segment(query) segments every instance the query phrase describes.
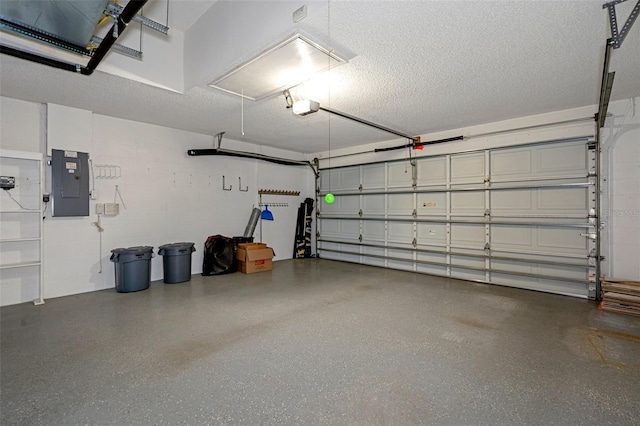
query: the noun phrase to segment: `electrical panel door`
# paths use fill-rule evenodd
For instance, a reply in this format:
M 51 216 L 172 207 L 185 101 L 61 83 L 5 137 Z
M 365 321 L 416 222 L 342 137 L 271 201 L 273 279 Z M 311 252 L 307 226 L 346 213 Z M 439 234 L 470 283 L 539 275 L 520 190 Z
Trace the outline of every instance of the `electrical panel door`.
M 52 198 L 53 200 L 52 209 L 54 217 L 83 216 L 89 216 L 89 177 L 88 154 L 80 152 L 57 150 L 52 150 L 52 158 L 51 162 L 52 170 Z

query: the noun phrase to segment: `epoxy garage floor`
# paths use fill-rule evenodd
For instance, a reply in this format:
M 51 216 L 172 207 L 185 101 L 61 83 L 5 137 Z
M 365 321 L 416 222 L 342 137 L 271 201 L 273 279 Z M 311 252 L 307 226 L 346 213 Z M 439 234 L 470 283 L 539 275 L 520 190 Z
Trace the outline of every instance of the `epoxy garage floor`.
M 324 260 L 307 259 L 276 262 L 273 273 L 208 277 L 194 276 L 190 283 L 168 285 L 153 283 L 149 291 L 122 295 L 110 290 L 54 299 L 39 307 L 28 304 L 1 308 L 1 424 L 394 424 L 640 424 L 640 320 L 598 311 L 594 302 L 522 290 L 445 279 Z

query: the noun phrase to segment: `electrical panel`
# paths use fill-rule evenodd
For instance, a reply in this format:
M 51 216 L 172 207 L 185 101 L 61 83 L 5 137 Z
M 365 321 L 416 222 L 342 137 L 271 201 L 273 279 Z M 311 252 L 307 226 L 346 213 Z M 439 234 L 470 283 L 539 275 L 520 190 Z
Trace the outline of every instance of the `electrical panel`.
M 52 176 L 52 195 L 53 199 L 52 208 L 53 217 L 84 216 L 89 216 L 89 199 L 90 195 L 89 182 L 88 154 L 80 152 L 59 150 L 53 149 L 51 158 Z

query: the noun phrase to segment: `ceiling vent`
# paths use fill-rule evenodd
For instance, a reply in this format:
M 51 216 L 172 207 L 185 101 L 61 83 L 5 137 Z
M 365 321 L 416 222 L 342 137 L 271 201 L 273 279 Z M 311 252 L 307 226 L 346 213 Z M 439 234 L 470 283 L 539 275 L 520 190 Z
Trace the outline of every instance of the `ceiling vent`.
M 208 86 L 252 100 L 258 100 L 262 99 L 309 80 L 315 74 L 348 62 L 333 52 L 299 34 L 295 34 L 244 63 L 211 82 Z

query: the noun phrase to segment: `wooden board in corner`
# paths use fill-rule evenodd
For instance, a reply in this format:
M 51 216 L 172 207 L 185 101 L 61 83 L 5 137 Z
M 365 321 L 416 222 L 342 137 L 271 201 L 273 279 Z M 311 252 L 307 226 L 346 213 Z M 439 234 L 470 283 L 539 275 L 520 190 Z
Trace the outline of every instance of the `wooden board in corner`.
M 640 281 L 636 281 L 628 279 L 624 279 L 609 277 L 604 277 L 600 280 L 604 283 L 622 283 L 640 286 Z
M 620 293 L 636 296 L 640 296 L 640 282 L 636 282 L 627 280 L 613 281 L 605 280 L 602 284 L 602 288 L 606 295 L 607 292 Z
M 633 306 L 625 304 L 608 301 L 603 301 L 601 304 L 601 308 L 606 311 L 612 312 L 632 315 L 640 317 L 640 306 Z

